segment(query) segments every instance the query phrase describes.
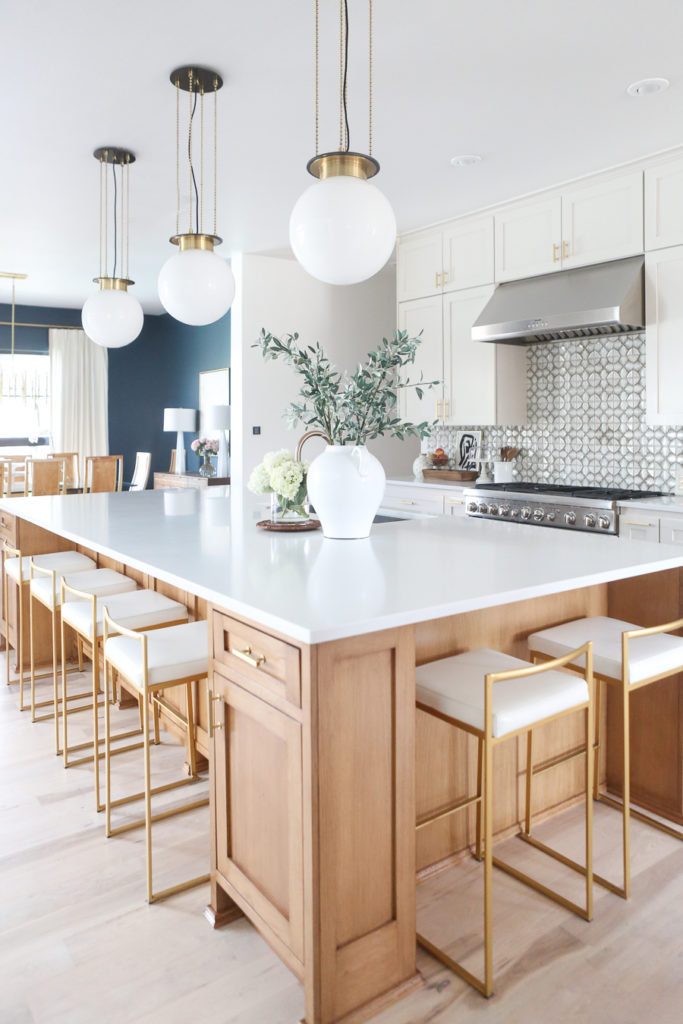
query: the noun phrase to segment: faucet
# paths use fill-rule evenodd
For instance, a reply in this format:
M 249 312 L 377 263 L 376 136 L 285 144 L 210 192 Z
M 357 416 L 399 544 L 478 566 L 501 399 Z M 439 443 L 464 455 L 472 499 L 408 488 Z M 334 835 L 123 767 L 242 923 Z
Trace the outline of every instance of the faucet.
M 295 454 L 295 461 L 301 461 L 301 455 L 304 444 L 312 437 L 319 436 L 325 439 L 328 444 L 332 444 L 329 438 L 322 430 L 314 429 L 305 433 L 300 439 L 297 444 Z

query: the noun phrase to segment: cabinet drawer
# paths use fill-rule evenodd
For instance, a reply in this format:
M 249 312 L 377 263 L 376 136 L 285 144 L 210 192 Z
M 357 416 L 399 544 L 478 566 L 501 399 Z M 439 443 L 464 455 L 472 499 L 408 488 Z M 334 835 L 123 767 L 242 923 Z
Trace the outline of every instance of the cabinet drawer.
M 659 542 L 659 520 L 657 516 L 646 513 L 629 513 L 620 517 L 619 526 L 619 535 L 628 539 Z
M 407 512 L 439 515 L 443 514 L 444 506 L 444 499 L 442 493 L 425 489 L 397 487 L 387 486 L 382 504 L 384 507 Z
M 299 648 L 215 610 L 213 616 L 213 658 L 220 664 L 254 683 L 265 692 L 285 699 L 299 707 L 301 706 L 301 653 Z
M 669 544 L 683 545 L 683 514 L 669 517 L 662 517 L 660 520 L 660 543 Z
M 5 541 L 11 546 L 16 547 L 17 527 L 17 521 L 15 516 L 3 510 L 0 510 L 0 542 Z
M 459 516 L 466 517 L 466 504 L 465 499 L 461 493 L 460 495 L 446 496 L 444 500 L 444 508 L 446 515 Z

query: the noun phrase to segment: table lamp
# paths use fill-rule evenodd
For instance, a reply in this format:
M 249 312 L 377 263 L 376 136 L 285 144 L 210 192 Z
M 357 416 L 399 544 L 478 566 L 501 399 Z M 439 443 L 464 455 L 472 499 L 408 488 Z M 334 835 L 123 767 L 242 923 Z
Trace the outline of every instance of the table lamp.
M 175 470 L 175 474 L 183 474 L 186 470 L 186 463 L 183 432 L 196 430 L 196 410 L 185 408 L 164 408 L 164 431 L 177 431 Z
M 228 443 L 225 432 L 230 429 L 230 405 L 213 405 L 208 407 L 206 415 L 206 429 L 212 431 L 220 431 L 219 449 L 217 465 L 217 478 L 225 478 L 229 476 L 228 463 Z

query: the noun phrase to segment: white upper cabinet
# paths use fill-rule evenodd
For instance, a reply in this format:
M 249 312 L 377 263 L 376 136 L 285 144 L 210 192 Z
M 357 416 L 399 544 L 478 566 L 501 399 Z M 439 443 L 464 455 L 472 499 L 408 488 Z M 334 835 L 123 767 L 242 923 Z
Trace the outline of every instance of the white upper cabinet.
M 683 314 L 683 246 L 649 252 L 645 260 L 646 282 L 646 382 L 647 422 L 654 424 L 683 424 Z
M 560 194 L 531 201 L 517 203 L 495 215 L 495 256 L 496 280 L 500 282 L 535 276 L 559 270 L 617 259 L 643 252 L 643 174 L 638 172 L 569 189 Z
M 567 191 L 562 194 L 562 269 L 608 261 L 643 253 L 643 176 L 641 171 L 624 176 Z
M 449 225 L 428 230 L 399 240 L 397 255 L 397 301 L 402 302 L 433 294 L 492 283 L 494 279 L 493 215 L 458 220 Z
M 433 380 L 444 381 L 443 355 L 442 296 L 436 295 L 400 303 L 398 315 L 399 330 L 406 330 L 411 337 L 422 333 L 422 344 L 417 348 L 415 364 L 407 368 L 406 375 L 412 381 L 417 381 L 422 373 L 426 381 Z M 401 392 L 400 401 L 401 414 L 410 421 L 418 423 L 426 420 L 430 421 L 443 416 L 443 385 L 425 391 L 423 399 L 418 398 L 413 387 Z
M 397 300 L 401 302 L 434 294 L 441 291 L 442 255 L 442 239 L 440 230 L 431 230 L 399 240 L 397 255 Z
M 645 251 L 683 244 L 683 157 L 649 169 L 645 170 Z
M 561 268 L 561 244 L 562 240 L 561 201 L 558 196 L 516 204 L 495 215 L 495 260 L 496 280 L 500 282 L 528 277 L 552 272 Z
M 492 215 L 489 215 L 455 222 L 443 230 L 442 238 L 443 254 L 443 290 L 447 292 L 491 284 L 494 280 L 494 219 Z

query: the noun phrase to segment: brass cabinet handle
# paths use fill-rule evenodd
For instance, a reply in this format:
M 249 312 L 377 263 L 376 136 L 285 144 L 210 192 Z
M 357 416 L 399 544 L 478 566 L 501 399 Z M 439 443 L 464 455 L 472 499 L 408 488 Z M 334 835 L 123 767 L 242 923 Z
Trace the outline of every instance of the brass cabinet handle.
M 442 286 L 447 284 L 448 282 L 448 272 L 443 270 L 442 275 Z
M 402 499 L 396 499 L 398 504 L 406 505 L 410 505 L 411 506 L 416 504 L 416 502 L 412 500 Z
M 448 413 L 449 404 L 448 400 L 444 400 L 443 403 L 443 415 L 442 419 L 445 424 L 446 420 Z
M 440 413 L 439 408 L 441 404 L 441 400 L 436 399 L 436 404 L 436 414 L 435 412 L 436 419 L 439 419 L 441 414 Z
M 658 524 L 654 522 L 641 521 L 625 520 L 621 520 L 622 525 L 629 525 L 645 527 L 653 527 Z
M 216 730 L 224 728 L 224 722 L 219 723 L 215 723 L 213 711 L 213 706 L 214 702 L 222 700 L 221 696 L 214 695 L 210 689 L 208 691 L 208 706 L 209 728 L 209 738 L 212 738 Z
M 435 274 L 435 282 L 437 289 L 441 286 L 440 282 L 440 278 L 441 274 L 437 271 Z
M 464 500 L 462 499 L 457 499 L 449 498 L 451 499 L 446 498 L 446 503 L 452 505 L 460 505 L 464 504 Z
M 253 667 L 259 668 L 266 660 L 265 656 L 253 654 L 251 647 L 248 647 L 243 650 L 232 650 L 231 653 L 236 657 L 245 662 Z
M 562 255 L 563 259 L 567 259 L 569 256 L 569 243 L 566 241 L 562 241 Z
M 556 263 L 560 261 L 560 254 L 559 256 L 560 247 L 558 243 L 553 243 L 553 262 Z

